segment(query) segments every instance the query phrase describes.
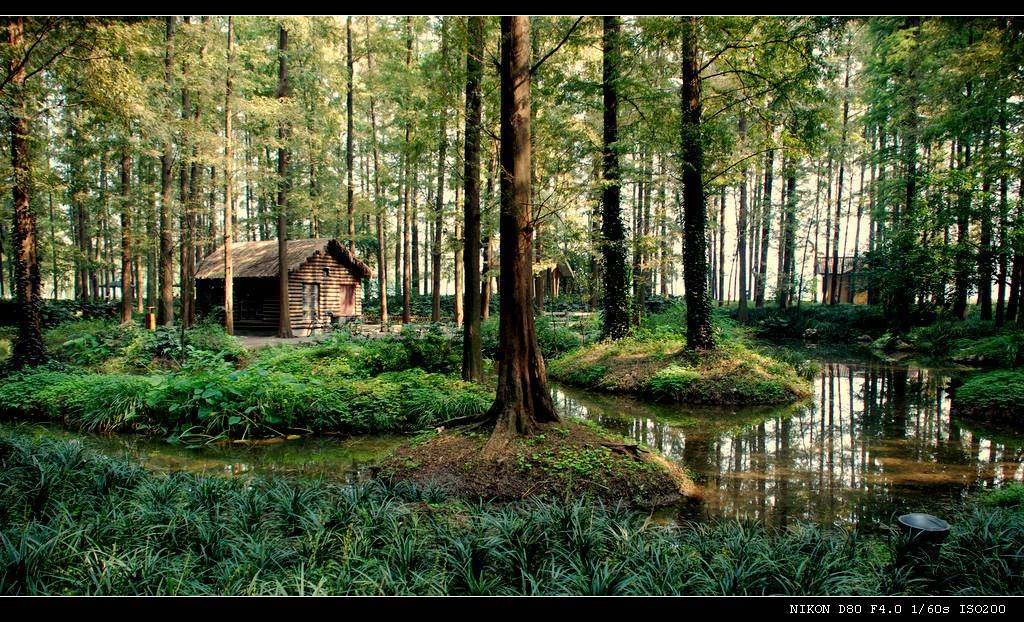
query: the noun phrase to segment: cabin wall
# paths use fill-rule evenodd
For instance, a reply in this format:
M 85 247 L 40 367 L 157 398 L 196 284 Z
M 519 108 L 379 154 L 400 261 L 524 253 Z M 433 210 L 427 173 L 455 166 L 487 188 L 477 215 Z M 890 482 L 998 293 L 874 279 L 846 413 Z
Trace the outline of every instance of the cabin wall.
M 298 335 L 307 335 L 316 330 L 326 328 L 330 314 L 337 317 L 359 317 L 362 312 L 362 296 L 360 280 L 349 268 L 331 255 L 326 253 L 316 253 L 289 274 L 290 309 L 293 331 Z M 309 285 L 319 285 L 318 298 L 317 302 L 319 317 L 310 317 L 307 298 L 310 292 Z
M 317 253 L 289 274 L 289 305 L 292 328 L 296 336 L 304 336 L 326 328 L 330 322 L 330 314 L 336 317 L 359 317 L 362 311 L 362 294 L 360 281 L 349 268 L 329 254 Z M 280 311 L 277 278 L 250 278 L 240 277 L 234 279 L 234 307 L 235 329 L 242 332 L 273 332 L 277 330 Z M 197 307 L 200 314 L 206 314 L 214 307 L 223 305 L 224 288 L 223 279 L 199 279 L 197 283 Z M 318 312 L 317 317 L 310 317 L 310 293 L 318 294 L 313 310 Z

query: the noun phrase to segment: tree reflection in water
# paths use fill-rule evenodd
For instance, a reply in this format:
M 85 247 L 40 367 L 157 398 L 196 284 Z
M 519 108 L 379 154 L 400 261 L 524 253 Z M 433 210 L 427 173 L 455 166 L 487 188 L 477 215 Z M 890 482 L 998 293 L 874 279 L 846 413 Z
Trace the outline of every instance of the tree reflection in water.
M 949 377 L 940 371 L 917 367 L 824 363 L 814 383 L 814 398 L 803 404 L 779 408 L 733 409 L 654 405 L 631 399 L 601 395 L 558 386 L 552 391 L 563 414 L 591 419 L 606 429 L 648 445 L 689 468 L 706 489 L 701 511 L 704 515 L 759 520 L 782 526 L 796 519 L 828 524 L 857 524 L 866 529 L 890 525 L 895 515 L 911 510 L 940 513 L 972 491 L 1011 480 L 1024 480 L 1024 431 L 991 430 L 951 417 L 945 389 Z

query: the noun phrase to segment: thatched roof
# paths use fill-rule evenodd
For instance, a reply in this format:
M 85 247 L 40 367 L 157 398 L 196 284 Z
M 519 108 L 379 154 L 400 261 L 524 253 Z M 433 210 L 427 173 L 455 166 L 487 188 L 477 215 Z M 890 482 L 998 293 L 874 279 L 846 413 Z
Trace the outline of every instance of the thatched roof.
M 277 239 L 251 242 L 235 242 L 232 246 L 232 254 L 234 266 L 234 277 L 239 278 L 255 278 L 277 277 L 279 272 Z M 286 260 L 289 272 L 296 269 L 311 257 L 319 253 L 328 253 L 332 255 L 362 278 L 373 278 L 373 272 L 367 265 L 358 259 L 345 247 L 334 238 L 318 238 L 314 239 L 289 240 Z M 196 279 L 209 279 L 224 278 L 224 251 L 222 245 L 200 262 L 196 275 Z

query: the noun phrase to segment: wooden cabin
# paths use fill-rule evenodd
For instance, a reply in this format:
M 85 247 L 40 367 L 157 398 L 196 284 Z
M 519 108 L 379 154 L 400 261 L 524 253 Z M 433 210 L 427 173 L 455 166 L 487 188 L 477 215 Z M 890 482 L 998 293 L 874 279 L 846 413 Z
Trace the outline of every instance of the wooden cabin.
M 286 263 L 288 267 L 290 318 L 295 336 L 305 336 L 319 332 L 334 324 L 362 315 L 362 280 L 374 277 L 372 270 L 334 238 L 288 240 Z M 237 331 L 266 333 L 277 331 L 280 314 L 278 240 L 235 242 L 232 247 L 234 270 L 233 288 L 234 326 Z M 200 263 L 196 276 L 197 310 L 203 314 L 214 307 L 223 305 L 224 291 L 224 249 L 220 246 Z
M 866 278 L 861 277 L 855 281 L 854 277 L 860 271 L 855 269 L 855 258 L 851 256 L 838 257 L 838 269 L 833 274 L 833 257 L 817 257 L 815 264 L 815 275 L 822 275 L 822 300 L 827 300 L 834 282 L 838 279 L 838 299 L 839 303 L 867 304 Z M 856 268 L 863 268 L 865 259 L 858 256 Z

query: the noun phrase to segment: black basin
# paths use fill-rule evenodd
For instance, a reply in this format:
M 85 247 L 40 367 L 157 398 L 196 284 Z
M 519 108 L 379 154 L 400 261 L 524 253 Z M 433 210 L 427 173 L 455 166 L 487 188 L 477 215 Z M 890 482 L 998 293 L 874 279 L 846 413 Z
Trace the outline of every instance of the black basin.
M 924 513 L 909 513 L 898 517 L 899 524 L 908 532 L 911 542 L 917 544 L 941 544 L 949 534 L 950 526 L 947 522 L 935 516 Z

